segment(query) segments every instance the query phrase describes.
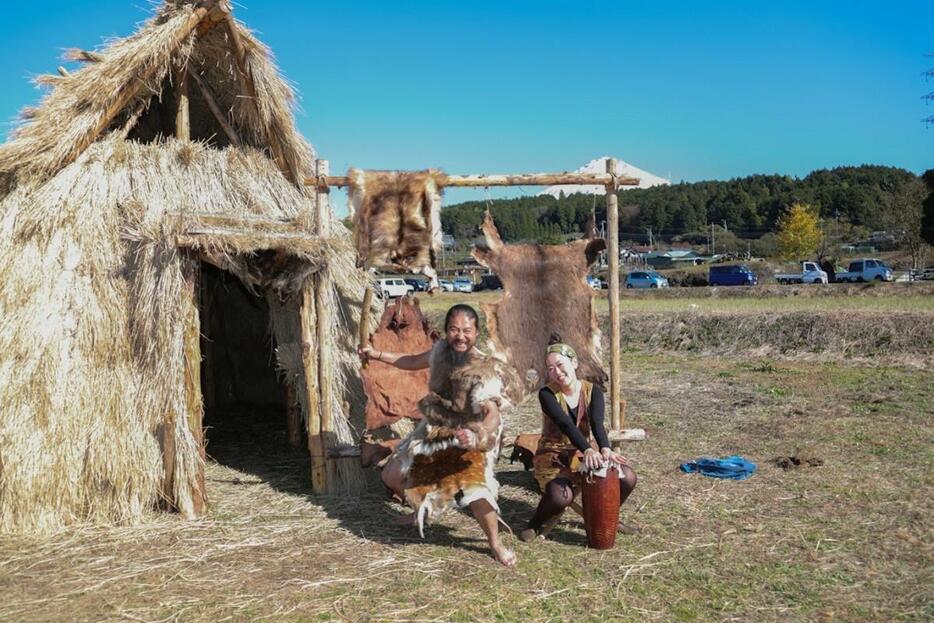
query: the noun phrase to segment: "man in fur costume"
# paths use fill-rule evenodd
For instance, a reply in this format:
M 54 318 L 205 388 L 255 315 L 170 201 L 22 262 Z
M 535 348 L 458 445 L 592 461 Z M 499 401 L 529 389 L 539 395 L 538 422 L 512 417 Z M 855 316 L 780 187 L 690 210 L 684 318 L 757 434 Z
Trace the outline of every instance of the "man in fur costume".
M 361 356 L 409 370 L 430 368 L 429 393 L 418 404 L 424 418 L 384 464 L 382 478 L 388 487 L 415 510 L 412 517 L 423 536 L 425 520 L 435 519 L 449 507 L 470 508 L 486 536 L 495 560 L 506 566 L 514 566 L 516 559 L 514 552 L 502 545 L 499 538 L 498 484 L 493 472 L 499 450 L 503 425 L 500 415 L 501 409 L 508 405 L 505 375 L 512 372 L 502 359 L 483 355 L 476 347 L 479 319 L 474 309 L 466 305 L 456 305 L 449 310 L 445 320 L 445 339 L 439 341 L 430 350 L 417 354 L 389 353 L 366 346 L 360 350 Z

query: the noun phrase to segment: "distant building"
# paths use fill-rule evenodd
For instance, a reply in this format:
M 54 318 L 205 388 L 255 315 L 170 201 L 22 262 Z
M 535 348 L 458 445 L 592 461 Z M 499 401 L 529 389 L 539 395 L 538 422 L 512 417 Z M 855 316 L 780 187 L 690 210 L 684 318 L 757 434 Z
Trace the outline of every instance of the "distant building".
M 689 249 L 671 249 L 664 251 L 652 251 L 642 256 L 646 263 L 654 268 L 670 268 L 679 265 L 694 265 L 703 263 L 704 259 L 694 251 Z

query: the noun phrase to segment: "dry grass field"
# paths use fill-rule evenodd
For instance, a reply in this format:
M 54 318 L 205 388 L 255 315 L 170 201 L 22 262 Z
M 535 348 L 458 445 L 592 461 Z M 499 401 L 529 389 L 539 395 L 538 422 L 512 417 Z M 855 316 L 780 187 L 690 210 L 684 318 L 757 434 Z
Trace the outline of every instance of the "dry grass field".
M 628 426 L 646 428 L 648 439 L 623 448 L 635 464 L 641 482 L 624 509 L 626 519 L 643 527 L 640 535 L 619 537 L 614 551 L 588 551 L 581 522 L 568 515 L 547 542 L 526 544 L 506 535 L 520 558 L 516 570 L 501 569 L 488 557 L 480 530 L 468 516 L 453 511 L 426 530 L 426 539 L 391 522 L 403 510 L 387 501 L 378 489 L 358 497 L 317 497 L 309 494 L 307 457 L 286 447 L 284 430 L 263 424 L 263 414 L 243 414 L 238 436 L 219 429 L 211 436 L 208 474 L 211 510 L 206 519 L 190 523 L 162 514 L 137 527 L 79 527 L 49 538 L 0 536 L 0 621 L 609 621 L 928 621 L 934 619 L 934 553 L 930 522 L 934 512 L 934 386 L 930 362 L 934 344 L 926 343 L 910 361 L 809 354 L 777 347 L 775 357 L 752 351 L 628 346 L 622 360 Z M 499 464 L 504 519 L 516 532 L 525 525 L 537 500 L 530 473 L 504 459 Z M 759 464 L 758 473 L 747 481 L 721 481 L 678 472 L 679 463 L 699 456 L 741 454 Z M 536 431 L 540 415 L 531 403 L 508 415 L 508 434 Z M 447 295 L 423 303 L 433 318 L 454 302 L 482 297 Z M 903 308 L 900 298 L 868 309 L 846 302 L 875 317 Z M 934 325 L 930 293 L 911 312 Z M 763 313 L 751 301 L 741 313 Z

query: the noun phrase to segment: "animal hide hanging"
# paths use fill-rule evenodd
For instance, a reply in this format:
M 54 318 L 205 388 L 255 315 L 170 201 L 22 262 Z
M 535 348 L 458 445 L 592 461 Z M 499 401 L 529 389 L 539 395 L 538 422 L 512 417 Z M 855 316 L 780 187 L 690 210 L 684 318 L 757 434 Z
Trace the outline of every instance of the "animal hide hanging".
M 496 349 L 505 353 L 518 374 L 532 385 L 539 385 L 545 381 L 544 353 L 550 335 L 556 331 L 577 351 L 579 363 L 578 377 L 605 387 L 608 377 L 601 364 L 601 336 L 593 304 L 594 290 L 584 281 L 589 269 L 606 246 L 604 240 L 592 236 L 563 245 L 504 244 L 488 211 L 481 228 L 486 241 L 486 249 L 475 248 L 471 254 L 482 265 L 491 269 L 502 280 L 504 293 L 500 301 L 481 305 L 486 317 L 488 332 Z
M 379 361 L 371 361 L 362 372 L 363 387 L 367 398 L 365 413 L 366 429 L 371 430 L 391 425 L 402 418 L 421 419 L 418 403 L 428 392 L 429 370 L 406 371 Z M 377 351 L 390 352 L 417 353 L 431 349 L 437 337 L 420 309 L 418 300 L 407 296 L 388 303 L 385 308 L 376 331 L 371 337 L 371 344 Z
M 442 237 L 440 214 L 442 173 L 432 170 L 416 172 L 370 171 L 352 169 L 348 170 L 350 204 L 354 221 L 354 236 L 359 265 L 405 272 L 422 273 L 430 278 L 432 290 L 438 286 L 435 262 L 441 250 Z

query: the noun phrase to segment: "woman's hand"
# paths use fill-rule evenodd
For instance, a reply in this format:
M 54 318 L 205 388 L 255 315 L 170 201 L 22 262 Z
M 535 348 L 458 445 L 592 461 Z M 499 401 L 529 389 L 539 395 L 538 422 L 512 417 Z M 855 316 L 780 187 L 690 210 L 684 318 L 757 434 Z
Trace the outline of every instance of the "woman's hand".
M 614 452 L 609 448 L 601 448 L 601 453 L 602 459 L 608 462 L 619 465 L 623 465 L 631 467 L 631 463 L 628 458 Z
M 603 466 L 604 460 L 600 453 L 590 447 L 584 452 L 583 459 L 583 463 L 586 469 L 592 471 L 598 470 Z

